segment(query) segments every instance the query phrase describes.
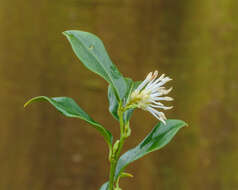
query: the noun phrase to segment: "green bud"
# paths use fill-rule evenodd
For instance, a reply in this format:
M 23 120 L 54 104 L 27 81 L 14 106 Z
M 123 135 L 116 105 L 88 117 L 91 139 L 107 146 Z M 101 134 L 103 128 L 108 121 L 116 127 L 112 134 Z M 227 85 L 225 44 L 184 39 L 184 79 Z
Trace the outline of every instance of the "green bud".
M 113 154 L 116 153 L 119 147 L 119 145 L 120 141 L 118 139 L 113 146 Z
M 122 172 L 120 175 L 120 178 L 129 177 L 131 177 L 132 179 L 133 175 L 131 174 L 126 172 Z
M 131 134 L 131 129 L 129 125 L 129 122 L 128 122 L 125 127 L 125 137 L 129 137 Z

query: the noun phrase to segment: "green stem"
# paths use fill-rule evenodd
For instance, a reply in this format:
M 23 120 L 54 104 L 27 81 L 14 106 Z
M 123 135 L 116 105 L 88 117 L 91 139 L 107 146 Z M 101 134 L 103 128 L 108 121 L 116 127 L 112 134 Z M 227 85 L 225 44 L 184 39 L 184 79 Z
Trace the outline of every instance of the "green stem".
M 120 104 L 118 112 L 120 124 L 120 137 L 118 149 L 114 152 L 112 154 L 110 161 L 110 169 L 109 182 L 109 186 L 108 190 L 114 190 L 115 172 L 118 160 L 119 160 L 120 153 L 124 144 L 125 139 L 124 130 L 124 124 L 123 117 L 124 109 L 123 109 Z
M 108 190 L 113 190 L 114 188 L 114 178 L 116 166 L 116 164 L 115 160 L 111 159 L 110 171 L 109 182 L 109 186 Z

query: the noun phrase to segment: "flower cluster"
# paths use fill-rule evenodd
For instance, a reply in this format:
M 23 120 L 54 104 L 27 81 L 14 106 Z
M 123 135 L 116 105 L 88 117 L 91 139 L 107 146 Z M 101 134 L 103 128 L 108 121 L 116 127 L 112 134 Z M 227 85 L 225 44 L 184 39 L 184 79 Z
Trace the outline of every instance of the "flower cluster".
M 158 71 L 153 72 L 155 73 L 150 72 L 147 76 L 145 80 L 132 92 L 130 96 L 129 105 L 134 105 L 134 106 L 150 112 L 154 116 L 165 124 L 166 118 L 164 113 L 157 110 L 156 109 L 156 108 L 160 108 L 165 110 L 173 108 L 171 107 L 164 106 L 160 101 L 171 101 L 174 99 L 173 98 L 163 95 L 167 95 L 172 89 L 172 87 L 168 89 L 166 89 L 163 85 L 172 79 L 168 77 L 165 77 L 165 74 L 162 74 L 158 79 Z

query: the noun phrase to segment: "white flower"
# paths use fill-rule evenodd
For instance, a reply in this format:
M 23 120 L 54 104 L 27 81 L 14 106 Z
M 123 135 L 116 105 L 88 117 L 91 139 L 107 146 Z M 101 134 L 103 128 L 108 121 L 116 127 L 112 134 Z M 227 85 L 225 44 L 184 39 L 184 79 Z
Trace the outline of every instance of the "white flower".
M 156 109 L 156 108 L 160 108 L 165 110 L 173 108 L 171 107 L 164 106 L 160 101 L 171 101 L 174 99 L 173 98 L 166 96 L 162 96 L 168 94 L 172 89 L 172 87 L 168 89 L 166 89 L 163 85 L 172 79 L 168 77 L 165 77 L 165 74 L 161 75 L 158 79 L 157 77 L 158 75 L 158 71 L 153 72 L 155 73 L 150 72 L 147 76 L 145 80 L 137 87 L 137 89 L 132 92 L 130 98 L 128 105 L 133 105 L 144 110 L 148 111 L 158 119 L 164 123 L 165 125 L 166 121 L 165 123 L 166 118 L 164 113 L 157 110 Z

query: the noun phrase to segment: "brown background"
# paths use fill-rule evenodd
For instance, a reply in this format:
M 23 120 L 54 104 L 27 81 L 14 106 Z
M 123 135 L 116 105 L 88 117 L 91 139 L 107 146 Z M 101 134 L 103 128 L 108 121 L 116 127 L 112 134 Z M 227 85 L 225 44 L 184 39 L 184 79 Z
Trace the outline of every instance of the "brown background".
M 136 176 L 132 179 L 123 179 L 121 185 L 126 190 L 234 190 L 238 190 L 238 95 L 238 0 L 86 0 L 42 0 L 38 1 L 0 0 L 0 7 L 0 190 L 96 190 L 108 179 L 107 147 L 100 135 L 83 121 L 63 117 L 47 103 L 35 104 L 24 111 L 23 105 L 29 98 L 40 95 L 55 96 L 68 96 L 74 98 L 86 112 L 109 129 L 117 137 L 119 131 L 116 123 L 107 111 L 108 107 L 106 93 L 107 84 L 104 80 L 87 70 L 77 59 L 61 32 L 68 29 L 79 29 L 95 33 L 103 40 L 112 59 L 122 73 L 136 80 L 142 80 L 148 72 L 158 69 L 160 73 L 166 73 L 174 79 L 170 84 L 175 87 L 171 95 L 175 98 L 173 110 L 166 113 L 169 118 L 180 118 L 189 123 L 190 127 L 180 131 L 173 141 L 167 147 L 140 160 L 131 165 L 128 170 Z M 126 149 L 133 147 L 150 131 L 157 121 L 148 113 L 137 110 L 132 119 L 132 135 L 127 144 Z

